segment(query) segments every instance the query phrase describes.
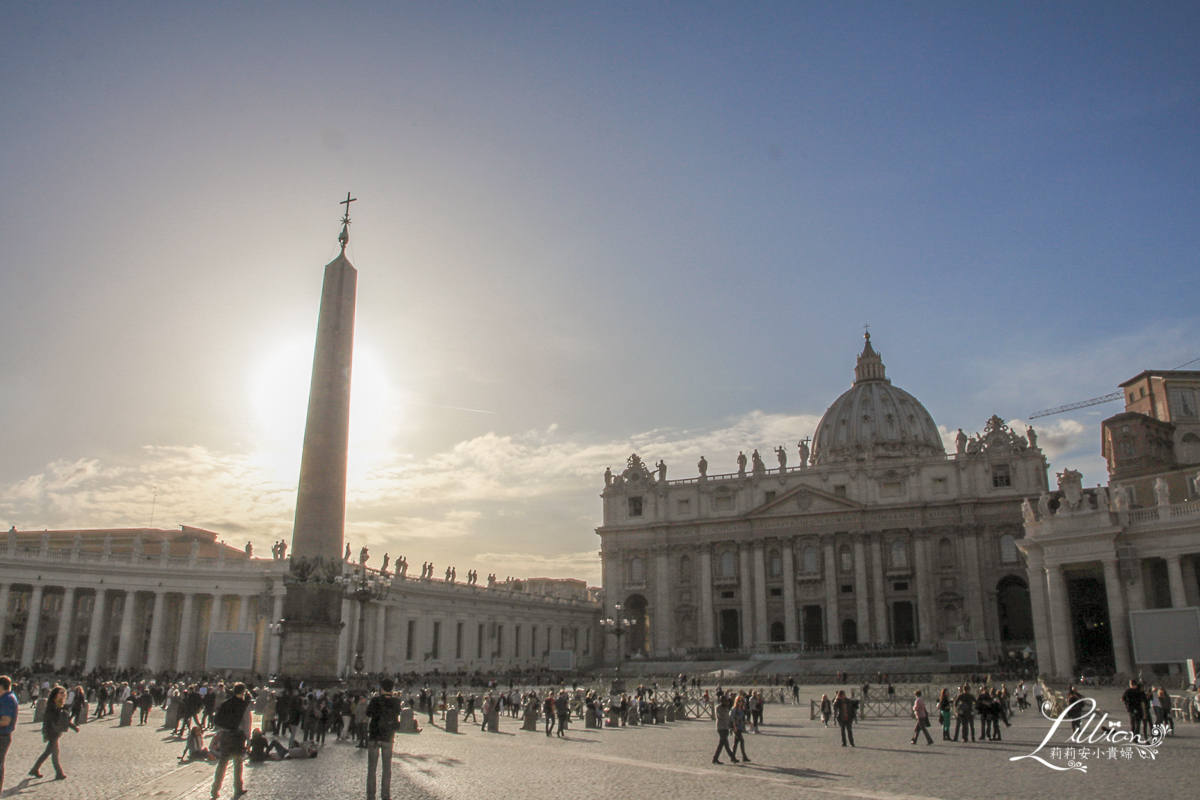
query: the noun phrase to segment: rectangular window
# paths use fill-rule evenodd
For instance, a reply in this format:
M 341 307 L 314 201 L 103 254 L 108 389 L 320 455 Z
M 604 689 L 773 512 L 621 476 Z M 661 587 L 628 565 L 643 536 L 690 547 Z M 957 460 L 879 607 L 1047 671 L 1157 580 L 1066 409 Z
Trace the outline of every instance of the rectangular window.
M 836 485 L 833 487 L 835 496 L 843 498 L 847 497 L 847 489 L 846 485 Z
M 733 498 L 729 495 L 719 495 L 714 498 L 714 506 L 715 510 L 720 511 L 732 510 L 733 506 Z
M 898 497 L 902 495 L 902 483 L 899 481 L 886 481 L 881 484 L 881 495 L 884 497 Z
M 407 624 L 406 649 L 406 660 L 410 661 L 414 660 L 416 620 L 409 620 Z
M 777 597 L 782 596 L 782 588 L 775 587 L 770 589 L 770 596 Z
M 997 464 L 992 467 L 992 482 L 994 488 L 1002 488 L 1011 486 L 1011 477 L 1009 465 L 1005 464 Z
M 735 596 L 735 592 L 731 591 L 722 591 L 720 596 L 724 599 L 733 599 Z
M 433 660 L 438 660 L 440 657 L 440 637 L 441 621 L 435 621 L 434 620 L 430 655 Z
M 894 591 L 900 592 L 908 590 L 908 582 L 895 582 L 893 586 Z
M 477 648 L 477 659 L 482 659 L 483 657 L 484 642 L 485 636 L 485 625 L 481 623 L 478 625 Z
M 643 498 L 640 496 L 628 497 L 628 509 L 630 517 L 638 517 L 642 516 L 643 510 Z
M 770 503 L 774 501 L 776 497 L 776 491 L 765 491 L 765 503 Z
M 854 585 L 841 585 L 841 592 L 845 594 L 852 594 L 854 591 Z
M 690 514 L 690 499 L 679 499 L 677 502 L 677 511 L 681 514 Z
M 463 657 L 463 644 L 465 623 L 459 621 L 456 625 L 456 635 L 455 658 L 460 661 Z

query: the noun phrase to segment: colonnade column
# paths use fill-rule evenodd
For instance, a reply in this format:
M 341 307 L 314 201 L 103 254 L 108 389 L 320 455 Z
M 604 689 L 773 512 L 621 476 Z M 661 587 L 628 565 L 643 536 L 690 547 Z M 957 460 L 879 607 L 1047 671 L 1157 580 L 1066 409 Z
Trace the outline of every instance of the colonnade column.
M 753 626 L 752 573 L 750 558 L 750 549 L 744 544 L 739 544 L 739 580 L 741 588 L 741 608 L 742 622 L 740 626 L 741 642 L 742 647 L 747 648 L 753 644 Z
M 59 618 L 53 665 L 56 670 L 63 668 L 66 664 L 69 653 L 70 636 L 74 614 L 75 587 L 65 587 L 62 608 Z
M 4 634 L 8 629 L 8 615 L 11 587 L 11 583 L 5 583 L 0 590 L 0 647 L 2 647 Z
M 1181 608 L 1187 606 L 1186 593 L 1183 580 L 1181 565 L 1181 557 L 1178 555 L 1166 556 L 1167 569 L 1172 608 Z
M 919 628 L 917 641 L 926 646 L 931 646 L 937 639 L 933 621 L 933 592 L 932 579 L 929 567 L 929 548 L 925 536 L 917 535 L 914 540 L 915 578 L 917 584 L 918 604 L 918 620 Z
M 1048 579 L 1047 601 L 1049 605 L 1051 620 L 1051 635 L 1054 658 L 1054 674 L 1065 677 L 1071 676 L 1073 669 L 1073 651 L 1067 590 L 1061 565 L 1051 565 L 1047 567 Z
M 965 602 L 971 625 L 972 636 L 987 656 L 987 641 L 978 553 L 978 540 L 976 532 L 970 531 L 963 536 L 967 576 L 965 591 Z
M 887 610 L 885 592 L 885 582 L 881 535 L 877 533 L 872 535 L 871 548 L 872 562 L 872 573 L 874 593 L 875 615 L 874 641 L 879 644 L 888 644 L 888 629 Z
M 190 667 L 191 647 L 194 636 L 193 626 L 195 613 L 194 606 L 194 593 L 184 593 L 181 614 L 179 640 L 178 638 L 175 663 L 175 671 L 187 671 Z
M 670 563 L 669 558 L 669 552 L 666 546 L 660 546 L 656 548 L 655 559 L 655 603 L 656 607 L 655 618 L 655 638 L 654 649 L 663 654 L 668 654 L 671 648 L 672 630 L 671 608 L 669 586 Z
M 1041 554 L 1031 551 L 1026 554 L 1027 572 L 1029 583 L 1034 629 L 1036 653 L 1039 665 L 1039 671 L 1053 675 L 1053 647 L 1048 617 L 1046 572 Z
M 799 637 L 795 590 L 794 545 L 792 539 L 786 539 L 783 544 L 782 551 L 784 584 L 783 588 L 785 640 L 789 642 L 799 642 Z
M 1109 612 L 1110 626 L 1115 662 L 1116 672 L 1132 676 L 1133 669 L 1130 657 L 1130 649 L 1128 615 L 1122 591 L 1117 559 L 1104 559 L 1103 563 L 1106 591 Z
M 754 542 L 753 547 L 754 591 L 755 623 L 755 643 L 759 644 L 769 642 L 766 608 L 766 576 L 764 543 L 761 539 Z
M 39 633 L 44 588 L 41 584 L 33 587 L 29 606 L 22 651 L 21 662 L 22 666 L 28 667 L 32 665 L 35 655 L 35 648 Z
M 870 637 L 870 621 L 867 571 L 866 567 L 865 546 L 862 534 L 854 536 L 853 540 L 856 610 L 856 630 L 859 643 L 868 641 Z
M 388 607 L 385 603 L 379 603 L 376 609 L 376 621 L 373 648 L 373 660 L 372 671 L 378 673 L 383 672 L 385 661 L 385 650 L 387 630 L 386 624 Z M 449 651 L 449 643 L 443 643 L 442 647 Z M 449 638 L 447 634 L 443 639 Z M 451 660 L 449 657 L 444 660 Z
M 95 593 L 92 615 L 90 622 L 88 644 L 85 662 L 85 672 L 90 672 L 98 666 L 103 630 L 103 617 L 106 604 L 107 589 L 97 589 Z
M 278 672 L 282 639 L 280 634 L 271 634 L 268 661 L 268 674 L 274 675 Z M 269 622 L 269 626 L 273 626 L 280 622 L 283 612 L 284 592 L 277 591 L 273 596 L 272 616 Z
M 823 542 L 824 564 L 824 575 L 826 615 L 827 643 L 835 645 L 841 643 L 841 634 L 839 625 L 836 568 L 834 544 L 831 537 L 826 537 Z
M 715 627 L 712 588 L 712 562 L 711 549 L 708 544 L 702 544 L 700 550 L 700 566 L 699 570 L 700 592 L 700 643 L 702 647 L 711 648 L 716 647 L 715 636 Z
M 351 599 L 343 597 L 341 611 L 341 618 L 344 622 L 339 635 L 338 652 L 338 676 L 345 675 L 348 662 L 348 642 L 352 641 L 350 636 L 353 621 L 351 617 Z
M 126 668 L 131 666 L 131 654 L 133 643 L 134 611 L 136 596 L 135 590 L 126 590 L 123 605 L 118 647 L 117 664 L 118 669 Z
M 249 614 L 249 609 L 252 595 L 239 595 L 239 609 L 237 625 L 236 631 L 244 632 L 248 630 Z
M 156 672 L 162 669 L 162 640 L 165 628 L 165 621 L 166 591 L 156 591 L 152 615 L 147 666 L 151 672 Z

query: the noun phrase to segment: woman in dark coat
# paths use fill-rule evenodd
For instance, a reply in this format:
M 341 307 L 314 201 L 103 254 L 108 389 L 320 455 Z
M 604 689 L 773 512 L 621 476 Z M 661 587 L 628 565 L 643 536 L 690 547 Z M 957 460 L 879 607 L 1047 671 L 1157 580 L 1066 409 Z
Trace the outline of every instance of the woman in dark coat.
M 51 691 L 48 698 L 43 720 L 42 735 L 47 744 L 45 749 L 29 772 L 31 777 L 41 777 L 40 766 L 49 757 L 56 772 L 55 779 L 60 780 L 67 778 L 61 768 L 59 756 L 59 737 L 69 728 L 78 732 L 80 728 L 71 721 L 69 710 L 65 709 L 66 688 L 56 685 Z

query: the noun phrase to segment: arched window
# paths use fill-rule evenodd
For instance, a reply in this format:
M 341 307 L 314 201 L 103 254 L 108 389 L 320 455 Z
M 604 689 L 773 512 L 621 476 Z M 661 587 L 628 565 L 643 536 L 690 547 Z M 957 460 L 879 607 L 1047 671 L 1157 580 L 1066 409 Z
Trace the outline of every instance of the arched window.
M 728 551 L 721 554 L 720 565 L 720 575 L 724 578 L 731 578 L 736 577 L 736 557 L 733 551 Z
M 644 581 L 644 567 L 643 560 L 639 557 L 634 556 L 629 563 L 629 569 L 630 583 L 634 585 L 641 585 Z
M 839 550 L 839 560 L 840 570 L 844 572 L 849 572 L 853 571 L 853 559 L 851 549 L 848 545 L 842 544 Z
M 817 550 L 814 546 L 806 546 L 803 551 L 803 570 L 807 573 L 814 573 L 819 571 L 818 555 Z
M 891 547 L 891 562 L 893 568 L 906 568 L 908 565 L 907 551 L 906 544 L 902 541 L 894 541 Z
M 1001 536 L 1000 544 L 1001 558 L 1002 563 L 1009 564 L 1017 563 L 1019 559 L 1014 537 L 1008 534 Z
M 689 555 L 682 555 L 679 560 L 679 579 L 681 584 L 689 584 L 692 580 L 692 564 Z
M 769 576 L 776 579 L 782 575 L 782 560 L 780 550 L 771 550 L 768 559 L 768 566 Z
M 951 541 L 947 538 L 942 538 L 939 543 L 939 564 L 944 567 L 951 567 L 955 565 L 954 550 Z

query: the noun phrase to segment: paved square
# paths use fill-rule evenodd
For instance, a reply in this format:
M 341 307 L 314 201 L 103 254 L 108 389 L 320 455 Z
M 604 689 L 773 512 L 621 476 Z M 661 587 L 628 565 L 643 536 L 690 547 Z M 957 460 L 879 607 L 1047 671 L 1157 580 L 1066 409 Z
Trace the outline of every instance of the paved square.
M 477 725 L 463 724 L 458 735 L 424 724 L 422 734 L 397 737 L 392 797 L 423 800 L 603 798 L 684 798 L 702 800 L 751 795 L 758 800 L 782 798 L 901 800 L 905 798 L 1096 798 L 1103 796 L 1196 798 L 1195 767 L 1200 750 L 1200 726 L 1181 722 L 1153 759 L 1089 758 L 1087 772 L 1056 772 L 1029 759 L 1013 763 L 1008 759 L 1034 751 L 1050 725 L 1030 712 L 1017 715 L 1001 742 L 966 744 L 943 743 L 935 725 L 935 745 L 909 745 L 913 725 L 910 719 L 872 719 L 855 725 L 857 748 L 841 748 L 837 729 L 809 720 L 808 700 L 821 694 L 810 688 L 802 694 L 800 706 L 768 704 L 761 734 L 747 734 L 748 764 L 711 765 L 716 738 L 712 721 L 698 721 L 597 731 L 574 726 L 565 740 L 520 730 L 519 721 L 503 717 L 500 735 L 482 733 Z M 208 764 L 177 765 L 182 743 L 154 726 L 118 728 L 114 719 L 92 722 L 61 740 L 66 781 L 25 776 L 42 747 L 39 729 L 26 708 L 7 759 L 4 797 L 105 800 L 205 800 L 214 770 Z M 365 798 L 365 751 L 330 739 L 316 760 L 246 765 L 247 798 Z M 1092 695 L 1119 721 L 1122 717 L 1116 691 L 1102 690 Z M 232 797 L 232 775 L 228 775 L 222 797 Z M 163 713 L 154 711 L 150 722 L 160 725 Z

